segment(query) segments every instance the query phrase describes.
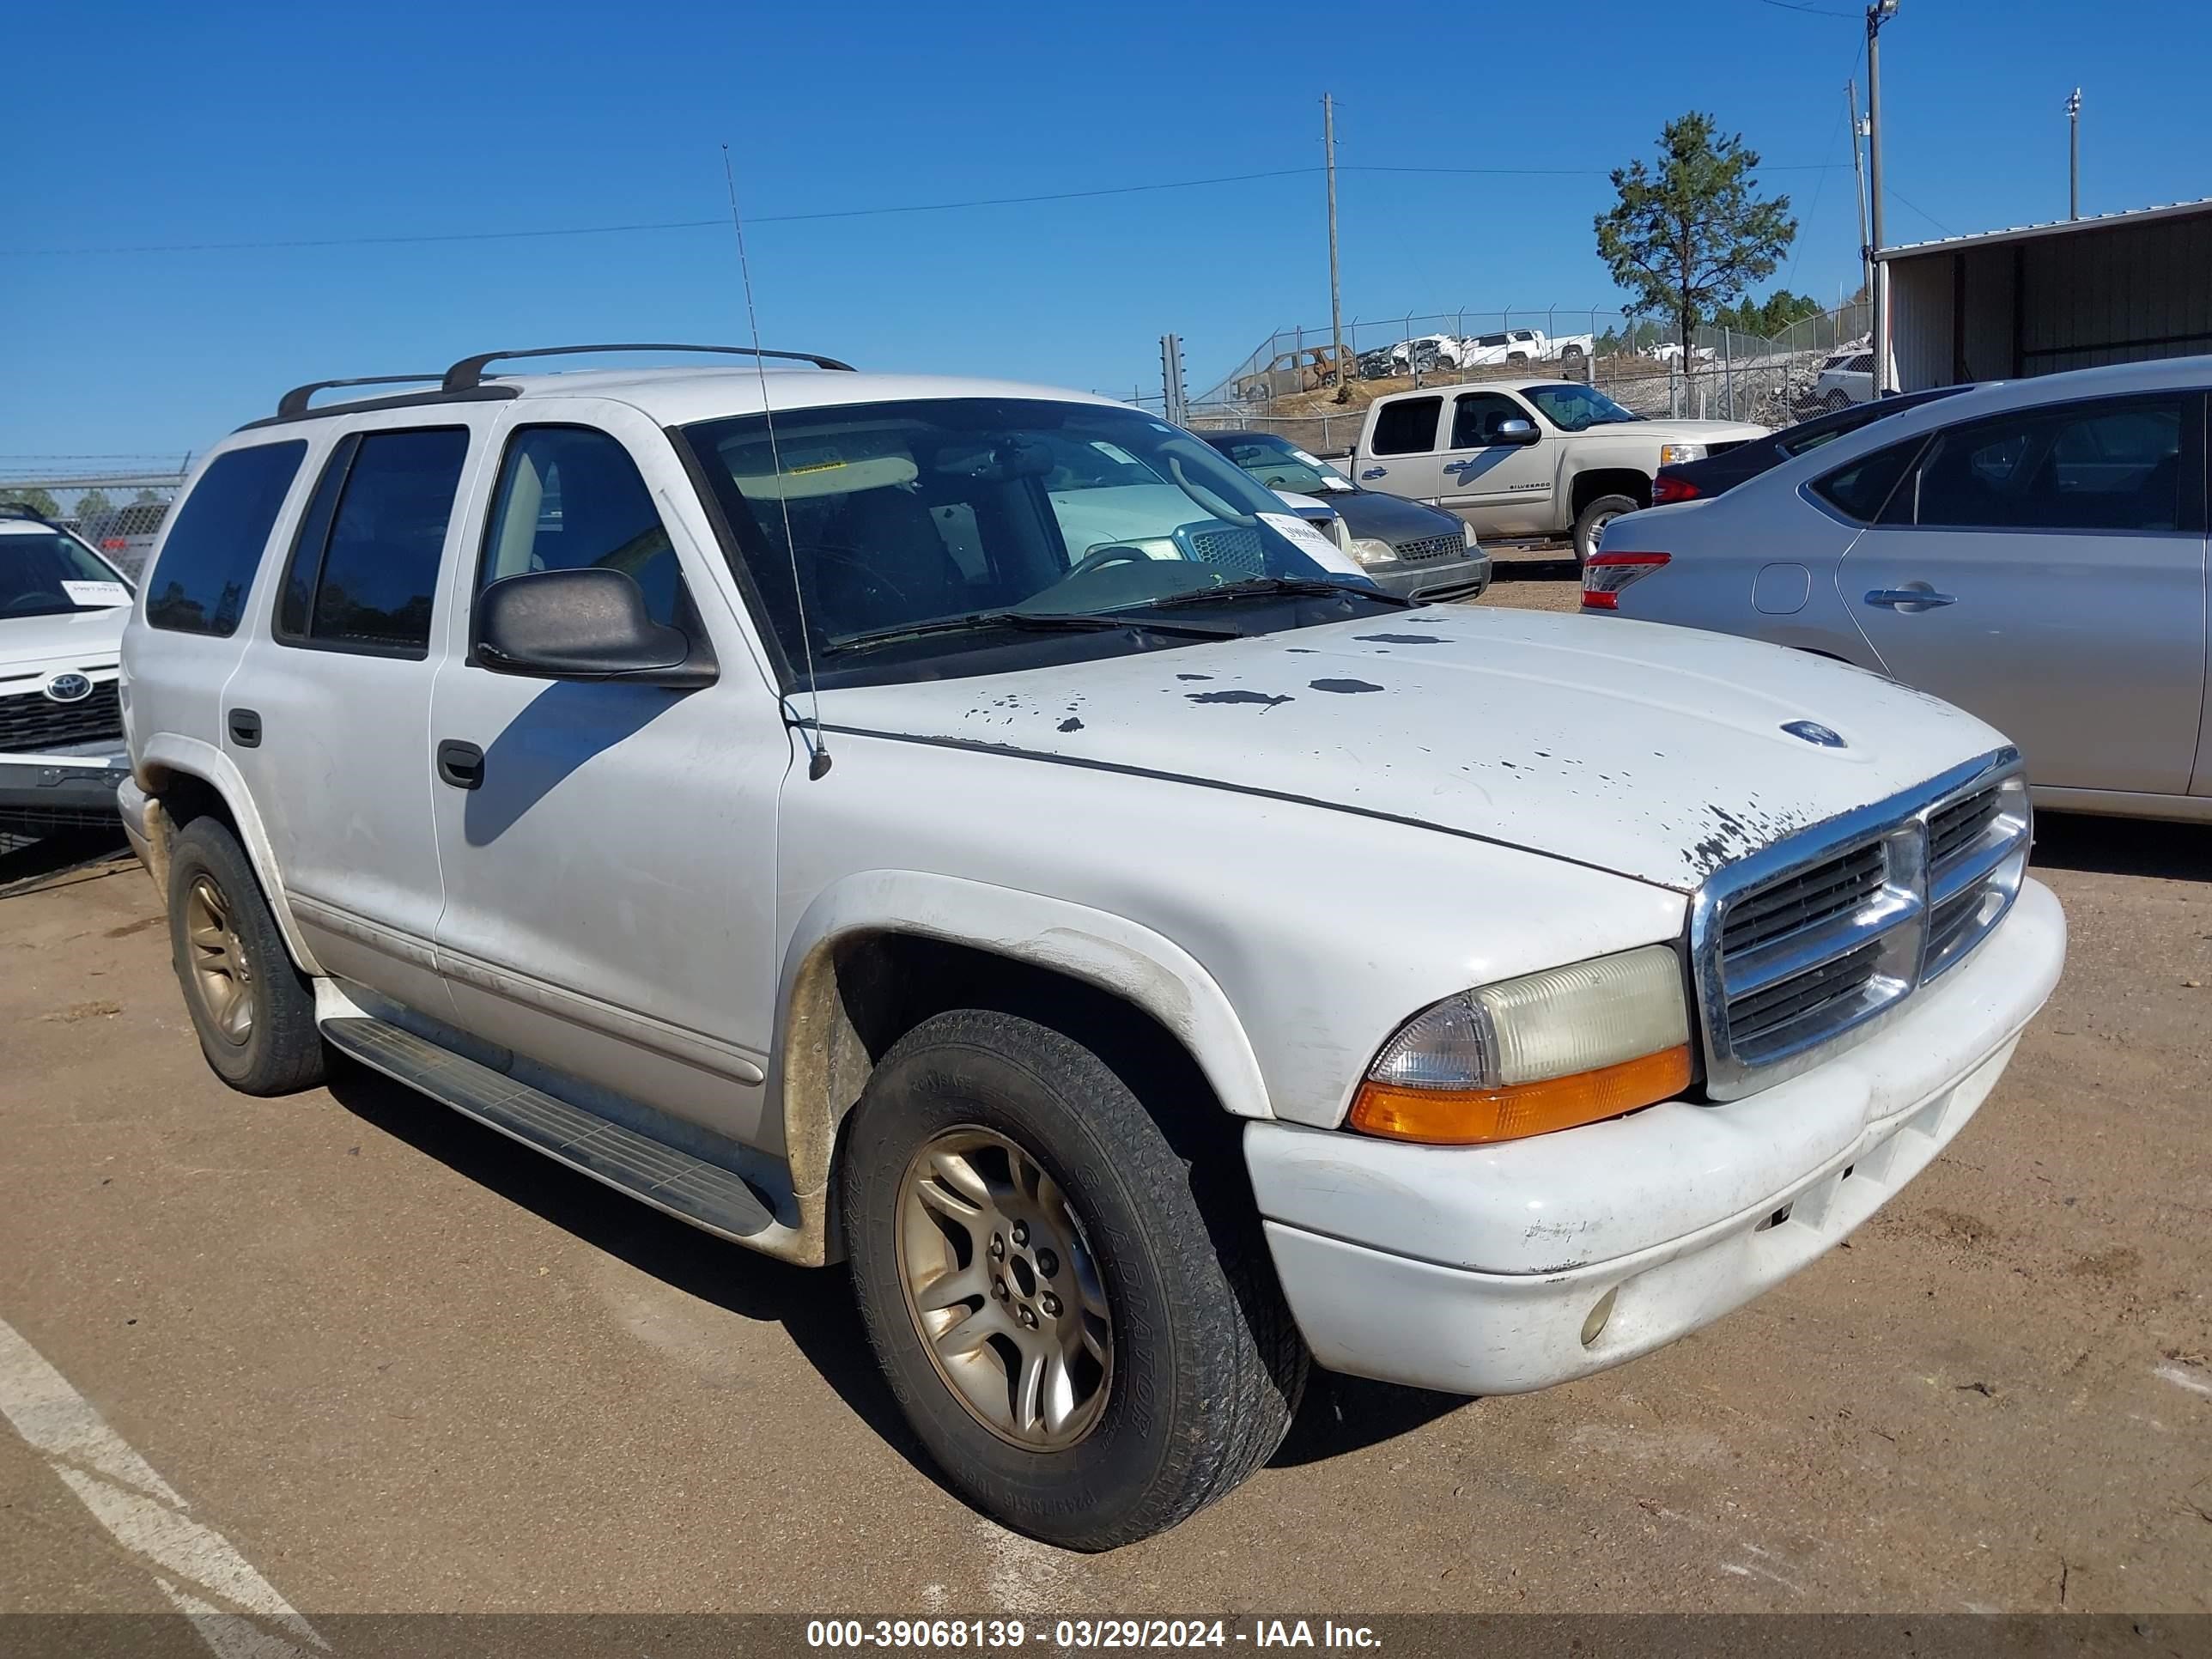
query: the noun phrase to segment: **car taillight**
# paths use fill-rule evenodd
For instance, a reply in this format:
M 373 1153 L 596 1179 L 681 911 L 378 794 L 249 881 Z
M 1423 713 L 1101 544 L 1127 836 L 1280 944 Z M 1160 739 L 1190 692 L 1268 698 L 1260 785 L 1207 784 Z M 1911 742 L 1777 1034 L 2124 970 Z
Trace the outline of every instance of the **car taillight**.
M 1662 552 L 1607 552 L 1594 554 L 1585 562 L 1580 604 L 1584 610 L 1617 611 L 1620 592 L 1669 563 L 1671 556 Z
M 1662 473 L 1653 479 L 1652 502 L 1655 506 L 1675 503 L 1700 496 L 1703 493 L 1693 483 L 1677 477 L 1669 477 Z

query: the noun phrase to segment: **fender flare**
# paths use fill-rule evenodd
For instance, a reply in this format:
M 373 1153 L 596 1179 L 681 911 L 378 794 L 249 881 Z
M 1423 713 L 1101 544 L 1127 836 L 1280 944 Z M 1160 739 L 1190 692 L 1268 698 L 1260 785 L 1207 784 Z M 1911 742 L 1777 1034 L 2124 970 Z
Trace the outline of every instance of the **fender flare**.
M 155 733 L 135 760 L 135 781 L 148 796 L 157 801 L 167 775 L 181 774 L 195 778 L 215 791 L 229 813 L 281 933 L 300 970 L 313 977 L 323 973 L 295 921 L 268 833 L 242 775 L 231 758 L 213 744 L 170 732 Z
M 781 1101 L 787 1157 L 797 1194 L 819 1194 L 828 1184 L 837 1127 L 855 1100 L 868 1063 L 840 1050 L 858 1046 L 839 1006 L 834 957 L 838 945 L 869 935 L 902 934 L 960 945 L 1080 980 L 1121 999 L 1155 1018 L 1191 1054 L 1224 1109 L 1237 1117 L 1267 1119 L 1273 1115 L 1256 1054 L 1226 994 L 1201 963 L 1167 937 L 1124 917 L 1051 896 L 947 876 L 903 869 L 856 872 L 828 887 L 809 904 L 789 935 L 779 976 L 776 1048 L 769 1068 L 770 1098 Z

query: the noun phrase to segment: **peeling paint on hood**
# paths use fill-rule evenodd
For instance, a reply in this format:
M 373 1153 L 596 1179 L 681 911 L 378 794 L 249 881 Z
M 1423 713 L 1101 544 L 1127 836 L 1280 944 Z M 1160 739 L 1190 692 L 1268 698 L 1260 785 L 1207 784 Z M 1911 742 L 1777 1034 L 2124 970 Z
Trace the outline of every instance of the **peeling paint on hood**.
M 1982 721 L 1923 694 L 1829 659 L 1725 635 L 1610 619 L 1439 605 L 1409 614 L 1385 630 L 1369 619 L 985 678 L 824 690 L 823 721 L 836 728 L 1127 769 L 1424 823 L 1580 862 L 1686 892 L 1713 871 L 1794 831 L 1920 783 L 2005 741 Z M 1834 729 L 1845 746 L 1824 748 L 1784 731 L 1786 723 L 1809 720 Z M 1354 680 L 1373 694 L 1331 695 Z M 1079 699 L 1083 720 L 1071 727 L 1066 711 Z

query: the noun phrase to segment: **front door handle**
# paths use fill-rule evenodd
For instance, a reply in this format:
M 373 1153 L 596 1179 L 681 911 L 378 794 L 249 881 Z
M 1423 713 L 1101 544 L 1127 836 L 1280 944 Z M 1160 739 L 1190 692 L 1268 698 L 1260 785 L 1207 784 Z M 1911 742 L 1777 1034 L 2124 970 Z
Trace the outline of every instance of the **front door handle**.
M 229 734 L 234 742 L 240 747 L 254 747 L 259 744 L 262 733 L 262 719 L 257 711 L 245 708 L 234 708 L 228 713 L 227 721 Z
M 1876 589 L 1866 592 L 1864 603 L 1881 607 L 1914 612 L 1951 605 L 1956 602 L 1956 596 L 1937 592 L 1924 585 L 1911 585 L 1899 589 Z
M 465 790 L 475 790 L 483 783 L 484 773 L 484 757 L 483 750 L 474 744 L 448 739 L 439 742 L 436 750 L 437 770 L 441 780 L 451 786 Z

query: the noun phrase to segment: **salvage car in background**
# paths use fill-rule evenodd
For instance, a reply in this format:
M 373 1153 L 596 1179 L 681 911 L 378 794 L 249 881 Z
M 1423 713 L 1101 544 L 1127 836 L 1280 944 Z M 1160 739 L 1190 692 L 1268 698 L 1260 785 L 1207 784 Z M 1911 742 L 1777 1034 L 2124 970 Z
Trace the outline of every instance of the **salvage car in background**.
M 1650 505 L 1653 476 L 1668 463 L 1703 459 L 1766 434 L 1764 425 L 1723 421 L 1651 419 L 1635 415 L 1590 386 L 1550 379 L 1388 394 L 1370 404 L 1351 462 L 1353 478 L 1363 486 L 1447 508 L 1486 538 L 1548 538 L 1571 534 L 1578 562 L 1595 549 L 1606 525 L 1617 516 Z
M 70 829 L 116 825 L 116 787 L 127 770 L 118 688 L 118 655 L 133 592 L 121 574 L 69 531 L 19 506 L 0 506 L 0 846 Z
M 141 571 L 155 544 L 169 507 L 167 502 L 138 501 L 96 514 L 82 525 L 80 532 L 85 540 L 100 550 L 101 556 L 134 580 Z
M 1875 422 L 1967 389 L 1951 386 L 1905 394 L 1823 414 L 1698 460 L 1668 464 L 1658 471 L 1653 480 L 1652 503 L 1658 506 L 1719 494 L 1789 460 Z
M 1294 493 L 1326 505 L 1342 528 L 1340 544 L 1381 587 L 1407 597 L 1437 600 L 1473 600 L 1487 588 L 1492 574 L 1491 559 L 1479 546 L 1472 526 L 1443 510 L 1358 487 L 1326 462 L 1278 434 L 1263 431 L 1212 430 L 1196 434 L 1271 490 Z
M 2206 408 L 2212 356 L 2097 368 L 1974 388 L 1875 422 L 1713 498 L 1664 507 L 1614 523 L 1584 572 L 1583 610 L 1743 635 L 1841 658 L 1972 709 L 2020 745 L 2039 801 L 2076 810 L 2192 819 L 2212 819 L 2212 722 L 2207 722 Z

